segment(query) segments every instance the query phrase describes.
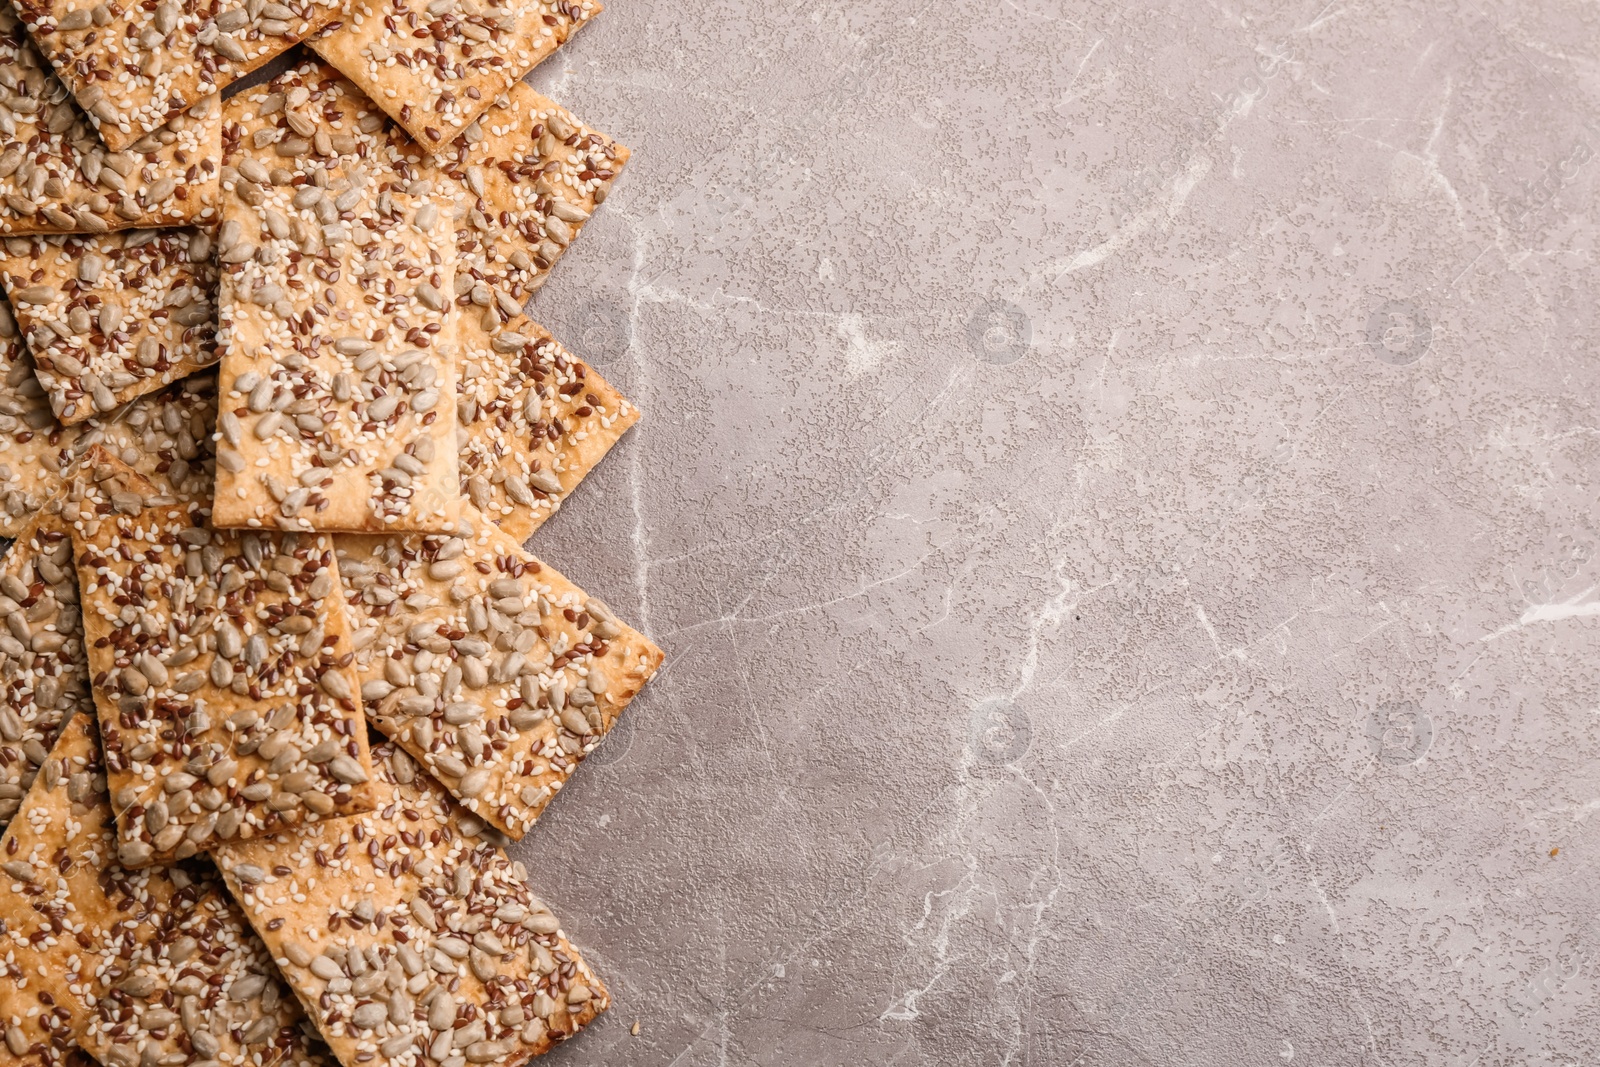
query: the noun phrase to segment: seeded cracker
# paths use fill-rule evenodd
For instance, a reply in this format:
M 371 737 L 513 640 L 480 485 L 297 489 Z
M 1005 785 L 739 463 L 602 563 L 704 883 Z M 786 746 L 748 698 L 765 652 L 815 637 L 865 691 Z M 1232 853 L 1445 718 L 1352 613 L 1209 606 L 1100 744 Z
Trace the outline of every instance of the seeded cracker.
M 60 462 L 65 476 L 52 468 L 40 471 L 42 499 L 28 510 L 29 520 L 0 562 L 0 616 L 6 620 L 0 639 L 0 674 L 5 689 L 0 711 L 0 827 L 10 819 L 67 715 L 92 711 L 69 527 L 60 514 L 67 501 L 82 499 L 83 484 L 66 482 L 80 456 L 64 444 L 48 462 Z M 131 403 L 106 424 L 91 422 L 76 427 L 76 445 L 87 448 L 98 442 L 166 490 L 189 497 L 208 496 L 213 478 L 204 449 L 215 414 L 214 379 L 198 376 Z
M 276 975 L 269 954 L 224 893 L 214 870 L 178 868 L 129 871 L 116 865 L 114 827 L 91 716 L 70 719 L 0 846 L 0 1016 L 8 1063 L 58 1065 L 79 1045 L 108 1067 L 252 1062 L 266 1067 L 318 1058 L 300 1031 L 301 1012 Z
M 59 472 L 64 463 L 76 458 L 75 444 L 82 435 L 82 427 L 64 428 L 57 423 L 43 389 L 34 375 L 32 361 L 7 303 L 0 298 L 0 537 L 17 538 L 44 502 L 62 484 Z
M 310 42 L 312 48 L 355 83 L 429 151 L 439 151 L 513 85 L 603 9 L 595 0 L 430 0 L 352 0 L 346 18 Z
M 466 814 L 402 752 L 383 744 L 374 750 L 378 811 L 220 849 L 215 857 L 250 922 L 261 935 L 339 1061 L 347 1067 L 461 1067 L 465 1064 L 518 1064 L 576 1033 L 610 1004 L 604 986 L 561 933 L 557 919 L 526 887 L 527 872 L 492 843 L 478 819 Z
M 0 391 L 0 536 L 15 536 L 50 496 L 61 490 L 84 452 L 100 443 L 144 476 L 188 497 L 203 495 L 209 499 L 213 484 L 210 439 L 216 411 L 215 376 L 208 374 L 193 375 L 157 393 L 143 396 L 107 415 L 65 428 L 56 423 L 32 374 L 31 362 L 25 358 L 8 366 Z M 20 407 L 22 415 L 9 414 Z
M 461 186 L 455 212 L 460 263 L 454 290 L 463 313 L 460 334 L 464 346 L 481 343 L 519 315 L 528 300 L 544 283 L 551 268 L 609 193 L 614 180 L 631 155 L 628 148 L 580 123 L 572 114 L 519 81 L 508 92 L 503 101 L 469 126 L 440 157 L 438 162 Z
M 10 821 L 47 756 L 65 718 L 79 712 L 92 712 L 72 556 L 70 535 L 60 514 L 62 497 L 52 497 L 42 506 L 0 563 L 0 616 L 4 616 L 4 630 L 0 632 L 0 683 L 5 691 L 0 706 L 0 827 Z
M 110 412 L 130 399 L 156 390 L 214 361 L 215 275 L 209 235 L 204 231 L 179 229 L 61 237 L 8 238 L 0 262 L 0 276 L 34 358 L 35 371 L 60 422 L 69 425 Z
M 459 260 L 455 287 L 462 352 L 458 392 L 459 450 L 463 495 L 521 541 L 555 512 L 561 501 L 638 417 L 638 412 L 588 367 L 554 342 L 546 330 L 522 317 L 520 310 L 608 192 L 630 150 L 583 125 L 557 105 L 519 81 L 497 106 L 470 125 L 438 162 L 459 185 L 455 214 Z
M 27 29 L 109 147 L 120 150 L 205 97 L 210 96 L 322 28 L 341 12 L 343 0 L 225 0 L 204 4 L 164 0 L 141 3 L 126 0 L 14 0 Z
M 90 671 L 121 834 L 119 860 L 130 868 L 182 858 L 226 840 L 246 838 L 331 815 L 370 809 L 370 767 L 336 565 L 328 537 L 211 530 L 203 501 L 174 502 L 101 449 L 87 456 L 80 484 L 95 480 L 82 502 L 63 511 L 72 521 Z
M 442 222 L 437 183 L 409 143 L 354 87 L 323 65 L 312 63 L 235 96 L 227 104 L 223 224 L 216 244 L 223 265 L 219 296 L 221 368 L 216 526 L 358 531 L 450 531 L 460 506 L 455 429 L 455 314 L 447 295 L 453 288 L 454 252 L 449 224 Z
M 6 627 L 0 633 L 0 677 L 4 692 L 0 702 L 0 827 L 10 820 L 67 715 L 93 713 L 69 526 L 61 513 L 68 501 L 82 499 L 82 483 L 63 483 L 62 476 L 50 470 L 51 494 L 29 509 L 30 520 L 0 562 L 0 614 Z M 130 404 L 110 425 L 83 424 L 78 443 L 99 441 L 112 451 L 134 459 L 134 466 L 157 483 L 192 496 L 209 491 L 212 476 L 200 451 L 214 417 L 214 384 L 199 376 Z M 59 453 L 69 475 L 77 458 L 68 447 Z
M 0 4 L 0 234 L 95 232 L 130 228 L 215 223 L 220 149 L 220 98 L 213 95 L 123 150 L 109 152 L 31 43 L 7 4 Z
M 517 543 L 525 541 L 561 504 L 565 498 L 639 417 L 639 411 L 592 369 L 557 343 L 543 327 L 529 320 L 514 321 L 486 347 L 464 352 L 458 386 L 458 445 L 463 493 Z
M 338 538 L 337 549 L 352 624 L 364 704 L 370 720 L 414 756 L 470 810 L 519 839 L 662 662 L 662 652 L 645 637 L 617 621 L 610 611 L 522 549 L 516 539 L 464 508 L 460 536 L 396 538 L 354 536 Z
M 134 400 L 106 421 L 91 439 L 156 486 L 159 492 L 176 495 L 179 499 L 209 501 L 214 479 L 210 437 L 216 416 L 216 384 L 214 374 L 206 373 L 186 378 L 157 393 Z

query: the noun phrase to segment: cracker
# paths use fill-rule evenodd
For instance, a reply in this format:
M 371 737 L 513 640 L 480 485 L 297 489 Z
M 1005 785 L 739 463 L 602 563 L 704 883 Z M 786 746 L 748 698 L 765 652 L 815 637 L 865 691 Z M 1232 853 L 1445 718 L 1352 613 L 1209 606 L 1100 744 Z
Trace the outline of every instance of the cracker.
M 7 302 L 0 297 L 0 537 L 17 538 L 47 498 L 61 486 L 61 468 L 77 457 L 76 445 L 86 426 L 61 427 L 55 418 L 44 391 L 34 374 L 33 363 Z
M 220 153 L 220 97 L 214 95 L 121 150 L 108 151 L 41 55 L 34 49 L 8 4 L 0 4 L 0 235 L 79 232 L 215 223 Z
M 209 439 L 215 420 L 215 376 L 197 374 L 159 392 L 141 397 L 107 416 L 64 427 L 57 422 L 33 371 L 33 363 L 10 319 L 7 306 L 0 298 L 0 536 L 16 537 L 49 497 L 60 490 L 83 452 L 99 442 L 147 477 L 170 477 L 176 488 L 191 495 L 201 490 L 210 493 L 212 474 L 203 464 L 209 456 Z M 196 471 L 204 474 L 204 487 L 194 484 Z
M 346 18 L 310 42 L 312 48 L 364 91 L 430 153 L 441 150 L 535 66 L 551 54 L 603 8 L 596 0 L 365 0 L 353 0 Z
M 223 841 L 370 808 L 370 768 L 334 552 L 327 537 L 211 530 L 205 502 L 163 496 L 125 465 L 98 448 L 84 460 L 82 483 L 93 479 L 92 492 L 62 512 L 72 523 L 86 647 L 121 833 L 119 860 L 131 868 L 183 858 Z
M 120 405 L 198 370 L 214 361 L 216 269 L 211 259 L 211 239 L 204 230 L 132 230 L 110 234 L 6 239 L 0 262 L 0 277 L 33 357 L 37 377 L 46 390 L 57 418 L 66 426 L 114 411 Z
M 92 712 L 69 529 L 61 514 L 62 496 L 46 499 L 0 563 L 0 615 L 5 629 L 0 634 L 0 777 L 0 826 L 10 821 L 47 756 L 65 718 L 79 712 Z
M 226 0 L 204 4 L 164 0 L 147 4 L 118 0 L 16 0 L 16 6 L 30 34 L 110 149 L 120 150 L 323 28 L 342 12 L 344 0 Z
M 160 492 L 184 499 L 209 499 L 214 482 L 211 435 L 216 417 L 216 375 L 207 372 L 183 379 L 160 392 L 136 399 L 102 422 L 86 439 L 100 446 L 155 485 Z
M 663 660 L 661 651 L 642 635 L 617 621 L 609 610 L 521 548 L 517 540 L 470 510 L 464 509 L 461 535 L 400 538 L 346 536 L 336 541 L 368 719 L 401 744 L 470 810 L 515 838 L 522 836 Z
M 452 291 L 454 258 L 442 178 L 423 167 L 416 150 L 357 89 L 322 65 L 312 62 L 228 101 L 223 221 L 217 244 L 223 265 L 219 295 L 221 368 L 216 526 L 357 531 L 450 531 L 460 504 L 455 432 L 455 321 Z
M 460 334 L 464 347 L 491 336 L 520 315 L 525 304 L 544 283 L 552 267 L 607 195 L 630 154 L 629 149 L 590 127 L 524 83 L 516 83 L 501 104 L 470 125 L 439 158 L 440 165 L 461 184 L 457 208 L 457 243 L 461 260 L 456 283 L 457 304 L 464 310 Z
M 50 469 L 51 492 L 30 509 L 28 521 L 0 563 L 0 617 L 6 630 L 0 634 L 0 678 L 4 688 L 0 709 L 0 827 L 10 819 L 66 717 L 79 712 L 93 713 L 70 533 L 61 511 L 70 499 L 82 499 L 83 485 L 61 482 L 62 474 Z M 209 491 L 211 476 L 202 453 L 215 412 L 214 385 L 201 377 L 133 402 L 109 426 L 84 425 L 77 441 L 96 441 L 134 461 L 131 465 L 167 489 L 192 496 Z M 61 448 L 62 464 L 69 474 L 77 457 L 70 448 Z
M 544 284 L 554 264 L 604 199 L 630 154 L 628 148 L 587 127 L 555 103 L 519 81 L 499 105 L 467 128 L 439 163 L 459 184 L 456 218 L 459 261 L 456 284 L 462 373 L 457 385 L 462 493 L 520 541 L 531 535 L 638 417 L 638 411 L 588 367 L 556 344 L 545 329 L 521 316 L 522 305 Z
M 115 830 L 91 716 L 70 719 L 0 846 L 0 1023 L 12 1062 L 58 1065 L 78 1045 L 108 1067 L 254 1062 L 264 1067 L 314 1056 L 299 1028 L 302 1012 L 276 975 L 269 953 L 228 898 L 214 870 L 182 867 L 129 871 L 115 863 Z
M 347 1067 L 413 1067 L 492 1063 L 517 1064 L 578 1032 L 610 1004 L 607 990 L 561 932 L 555 916 L 527 889 L 525 869 L 487 839 L 483 825 L 460 808 L 402 752 L 383 744 L 374 749 L 378 811 L 219 849 L 215 858 L 249 921 L 266 942 L 286 979 L 299 994 L 333 1053 Z
M 463 494 L 517 542 L 523 542 L 558 509 L 564 499 L 639 417 L 639 412 L 592 368 L 563 348 L 541 325 L 524 319 L 510 323 L 488 346 L 464 351 L 458 383 L 458 443 Z

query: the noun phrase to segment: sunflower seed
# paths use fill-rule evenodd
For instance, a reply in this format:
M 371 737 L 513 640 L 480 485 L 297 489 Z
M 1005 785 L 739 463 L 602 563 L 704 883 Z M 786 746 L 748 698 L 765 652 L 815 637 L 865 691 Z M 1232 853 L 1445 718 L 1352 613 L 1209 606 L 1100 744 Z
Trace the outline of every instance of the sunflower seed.
M 456 1006 L 453 996 L 448 992 L 441 990 L 428 1006 L 427 1015 L 427 1022 L 430 1028 L 436 1031 L 444 1031 L 453 1027 L 457 1012 Z
M 153 857 L 153 850 L 149 844 L 141 841 L 124 841 L 119 844 L 118 851 L 119 862 L 126 868 L 135 869 L 148 865 Z
M 345 969 L 326 955 L 319 955 L 310 960 L 309 967 L 311 973 L 325 981 L 329 981 L 339 978 L 345 977 Z
M 409 1034 L 399 1033 L 386 1039 L 378 1045 L 380 1053 L 387 1059 L 395 1059 L 412 1047 L 413 1039 Z
M 457 788 L 462 795 L 470 798 L 474 798 L 482 794 L 487 788 L 490 783 L 490 774 L 488 770 L 483 768 L 475 768 L 461 778 Z
M 253 885 L 263 883 L 266 877 L 266 873 L 261 867 L 250 864 L 240 864 L 233 867 L 231 872 L 237 880 L 248 885 Z
M 355 1009 L 351 1016 L 352 1023 L 358 1030 L 371 1030 L 385 1022 L 389 1016 L 385 1005 L 373 1002 L 361 1005 Z
M 130 997 L 141 999 L 149 997 L 157 988 L 157 980 L 154 976 L 147 974 L 137 974 L 121 980 L 116 986 L 119 991 Z
M 248 974 L 233 981 L 229 991 L 229 999 L 236 1002 L 247 1001 L 260 995 L 267 984 L 267 980 L 265 976 L 258 974 Z

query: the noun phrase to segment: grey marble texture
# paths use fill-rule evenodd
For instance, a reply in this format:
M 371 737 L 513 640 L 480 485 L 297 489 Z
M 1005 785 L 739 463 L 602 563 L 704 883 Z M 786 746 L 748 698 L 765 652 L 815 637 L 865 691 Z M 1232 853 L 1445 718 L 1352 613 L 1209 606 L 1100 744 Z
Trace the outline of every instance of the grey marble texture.
M 533 80 L 636 152 L 616 191 L 534 304 L 536 315 L 640 404 L 646 415 L 532 547 L 660 641 L 669 663 L 517 851 L 615 994 L 606 1019 L 546 1061 L 574 1065 L 1593 1065 L 1600 1061 L 1600 367 L 1595 360 L 1600 112 L 1600 6 L 1571 0 L 1110 4 L 1054 0 L 616 1 Z

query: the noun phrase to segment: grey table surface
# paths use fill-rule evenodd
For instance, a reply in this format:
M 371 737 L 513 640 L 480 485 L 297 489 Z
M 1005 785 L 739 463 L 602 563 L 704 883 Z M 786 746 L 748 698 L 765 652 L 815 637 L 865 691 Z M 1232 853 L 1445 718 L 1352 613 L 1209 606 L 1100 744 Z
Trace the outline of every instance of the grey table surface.
M 516 852 L 614 992 L 612 1012 L 547 1062 L 576 1065 L 1287 1064 L 1592 1065 L 1600 1061 L 1600 559 L 1600 369 L 1595 358 L 1600 143 L 1600 6 L 1568 0 L 1113 4 L 1034 0 L 618 1 L 532 80 L 636 152 L 615 193 L 534 304 L 535 315 L 638 402 L 646 415 L 532 546 L 660 641 L 669 663 Z

